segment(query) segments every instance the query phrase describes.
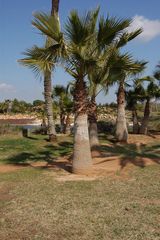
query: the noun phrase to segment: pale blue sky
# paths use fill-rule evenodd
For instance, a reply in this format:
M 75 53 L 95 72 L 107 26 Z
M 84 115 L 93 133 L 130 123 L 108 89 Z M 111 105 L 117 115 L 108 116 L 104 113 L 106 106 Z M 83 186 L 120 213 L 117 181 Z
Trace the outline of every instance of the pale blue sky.
M 34 74 L 30 70 L 21 66 L 15 61 L 23 57 L 22 53 L 26 48 L 30 48 L 33 44 L 37 44 L 41 45 L 43 41 L 41 37 L 31 25 L 32 13 L 36 11 L 45 11 L 49 12 L 51 7 L 51 0 L 29 0 L 25 1 L 21 0 L 0 0 L 0 27 L 1 31 L 0 38 L 0 101 L 7 99 L 17 98 L 22 100 L 31 101 L 35 99 L 43 99 L 42 93 L 43 89 L 43 82 L 35 78 Z M 101 13 L 105 15 L 108 14 L 121 17 L 130 17 L 135 19 L 134 21 L 133 28 L 143 24 L 144 32 L 140 39 L 129 44 L 125 49 L 131 52 L 135 58 L 141 60 L 143 59 L 149 62 L 146 74 L 152 74 L 153 70 L 160 59 L 160 16 L 159 12 L 160 8 L 160 0 L 136 0 L 132 1 L 126 0 L 76 0 L 60 0 L 60 18 L 63 26 L 63 24 L 69 13 L 73 8 L 83 12 L 86 10 L 91 9 L 99 5 L 101 6 Z M 70 76 L 66 75 L 61 69 L 57 69 L 54 75 L 53 83 L 60 84 L 66 84 L 68 80 L 71 80 Z M 111 102 L 115 100 L 115 88 L 111 88 L 107 96 L 100 95 L 97 100 L 100 102 Z

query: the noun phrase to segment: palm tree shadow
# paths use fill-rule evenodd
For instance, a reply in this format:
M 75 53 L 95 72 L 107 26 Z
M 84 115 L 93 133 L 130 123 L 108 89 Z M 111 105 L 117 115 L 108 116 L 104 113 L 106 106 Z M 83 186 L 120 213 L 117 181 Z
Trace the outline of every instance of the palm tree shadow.
M 34 168 L 47 169 L 52 169 L 57 168 L 62 169 L 66 171 L 71 171 L 71 161 L 69 161 L 69 158 L 72 152 L 73 144 L 69 142 L 62 142 L 57 145 L 46 145 L 43 149 L 43 150 L 33 153 L 29 152 L 23 152 L 16 155 L 14 155 L 6 159 L 4 163 L 9 164 L 27 167 L 29 166 Z M 37 164 L 36 163 L 40 162 L 46 163 L 45 165 Z M 66 157 L 64 159 L 60 161 L 60 157 L 61 159 L 62 157 Z
M 143 168 L 146 166 L 146 160 L 144 159 L 149 159 L 154 162 L 160 164 L 160 145 L 156 145 L 148 146 L 144 144 L 117 144 L 112 144 L 109 146 L 103 145 L 102 144 L 101 149 L 104 154 L 107 153 L 107 156 L 114 157 L 118 157 L 120 160 L 120 165 L 122 170 L 127 164 L 131 163 L 136 166 Z M 109 161 L 107 159 L 102 162 L 107 161 Z

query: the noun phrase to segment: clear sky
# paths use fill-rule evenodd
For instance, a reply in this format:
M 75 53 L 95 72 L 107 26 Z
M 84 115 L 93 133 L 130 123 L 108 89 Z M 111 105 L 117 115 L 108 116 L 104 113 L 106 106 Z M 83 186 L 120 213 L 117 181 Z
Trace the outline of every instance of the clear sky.
M 16 98 L 31 102 L 35 99 L 43 99 L 42 90 L 43 92 L 43 82 L 39 79 L 35 79 L 34 75 L 30 70 L 18 65 L 17 60 L 23 57 L 22 53 L 26 48 L 30 48 L 34 44 L 42 45 L 43 40 L 36 30 L 31 26 L 32 14 L 36 11 L 41 11 L 50 12 L 51 4 L 51 0 L 0 0 L 0 31 L 1 29 L 0 38 L 0 101 Z M 60 0 L 60 18 L 63 25 L 71 9 L 77 9 L 81 12 L 95 7 L 99 5 L 101 6 L 101 13 L 105 15 L 109 14 L 113 16 L 124 17 L 129 17 L 134 19 L 132 26 L 133 29 L 137 27 L 142 26 L 144 29 L 142 36 L 135 40 L 126 47 L 125 46 L 126 51 L 130 51 L 136 59 L 142 60 L 143 59 L 148 61 L 148 67 L 145 74 L 152 74 L 156 65 L 160 60 L 160 0 L 136 0 L 132 1 L 128 0 L 67 0 Z M 66 84 L 71 78 L 61 69 L 57 69 L 54 74 L 53 83 L 60 84 Z M 98 102 L 110 102 L 115 101 L 115 87 L 109 90 L 109 94 L 106 96 L 100 95 L 98 98 Z

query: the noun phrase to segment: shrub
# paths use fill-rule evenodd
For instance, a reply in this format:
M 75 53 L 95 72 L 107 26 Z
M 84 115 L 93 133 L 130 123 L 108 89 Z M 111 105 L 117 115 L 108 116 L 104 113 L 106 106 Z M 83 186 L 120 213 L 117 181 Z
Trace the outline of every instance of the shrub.
M 112 122 L 100 121 L 99 120 L 97 125 L 98 127 L 98 132 L 101 133 L 108 133 L 106 132 L 113 134 L 115 130 L 115 124 Z

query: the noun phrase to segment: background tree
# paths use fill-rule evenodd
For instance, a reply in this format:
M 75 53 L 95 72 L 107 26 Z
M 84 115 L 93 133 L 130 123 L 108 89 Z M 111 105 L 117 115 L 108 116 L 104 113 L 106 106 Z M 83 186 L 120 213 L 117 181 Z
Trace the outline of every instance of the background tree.
M 70 122 L 70 116 L 73 111 L 73 102 L 71 94 L 67 91 L 67 87 L 65 87 L 61 85 L 56 85 L 53 89 L 53 96 L 54 104 L 58 106 L 59 110 L 60 119 L 60 123 L 61 127 L 60 126 L 61 132 L 62 133 L 70 133 L 70 126 L 69 128 Z
M 159 98 L 160 96 L 160 90 L 159 86 L 155 81 L 155 79 L 151 77 L 150 80 L 150 82 L 146 88 L 143 88 L 143 95 L 142 93 L 141 97 L 145 102 L 144 114 L 141 124 L 140 130 L 140 134 L 145 134 L 145 136 L 148 132 L 148 126 L 150 114 L 150 107 L 151 99 L 155 98 Z

